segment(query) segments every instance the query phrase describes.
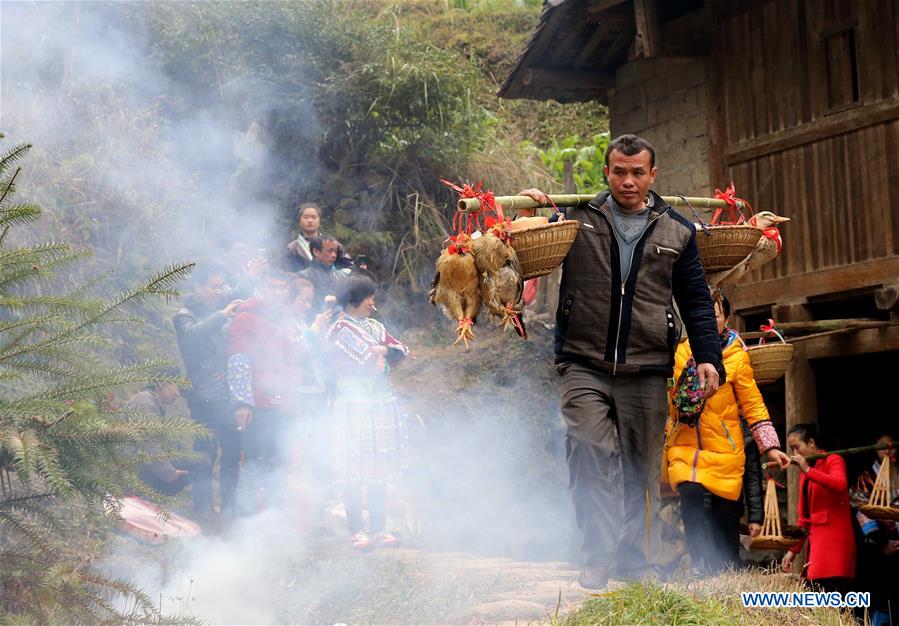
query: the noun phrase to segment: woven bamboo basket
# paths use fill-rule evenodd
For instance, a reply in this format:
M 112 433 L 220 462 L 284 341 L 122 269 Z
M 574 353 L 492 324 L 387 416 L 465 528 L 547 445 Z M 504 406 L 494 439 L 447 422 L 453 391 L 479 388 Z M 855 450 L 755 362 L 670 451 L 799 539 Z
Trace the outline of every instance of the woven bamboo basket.
M 577 235 L 580 224 L 575 220 L 562 220 L 557 222 L 511 232 L 511 243 L 517 254 L 522 267 L 522 276 L 525 280 L 548 274 L 561 264 L 571 247 Z
M 763 230 L 749 225 L 715 225 L 706 227 L 708 234 L 703 230 L 697 231 L 696 240 L 701 262 L 706 272 L 721 271 L 731 269 L 748 256 L 756 247 L 763 234 Z
M 859 507 L 859 511 L 864 515 L 873 519 L 899 521 L 899 507 L 890 505 L 891 486 L 890 481 L 890 458 L 888 454 L 883 460 L 874 484 L 868 504 Z
M 766 487 L 764 510 L 764 520 L 761 533 L 753 539 L 750 545 L 750 549 L 757 550 L 787 550 L 801 541 L 800 539 L 787 538 L 782 535 L 779 505 L 777 500 L 776 485 L 774 479 L 768 479 Z
M 782 342 L 776 343 L 763 344 L 747 347 L 748 352 L 757 384 L 767 384 L 775 382 L 783 377 L 793 357 L 794 345 Z

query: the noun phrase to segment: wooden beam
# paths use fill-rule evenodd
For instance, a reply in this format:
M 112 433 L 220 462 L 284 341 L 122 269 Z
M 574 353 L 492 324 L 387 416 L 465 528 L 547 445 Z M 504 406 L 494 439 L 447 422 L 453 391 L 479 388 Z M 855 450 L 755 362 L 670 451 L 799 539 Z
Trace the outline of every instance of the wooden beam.
M 625 13 L 614 11 L 601 14 L 595 14 L 587 13 L 585 18 L 587 23 L 594 24 L 604 24 L 610 27 L 614 30 L 619 30 L 625 27 L 633 28 L 634 22 L 633 15 L 629 12 Z
M 786 413 L 785 438 L 789 430 L 798 423 L 816 422 L 818 413 L 817 400 L 817 390 L 814 370 L 803 352 L 802 348 L 797 348 L 794 357 L 787 370 L 785 377 L 785 407 Z M 798 505 L 798 471 L 795 466 L 791 466 L 787 474 L 787 515 L 789 523 L 796 524 Z M 787 448 L 785 440 L 781 442 L 783 450 Z
M 544 85 L 550 85 L 561 90 L 568 89 L 586 90 L 609 89 L 615 86 L 615 79 L 613 75 L 599 71 L 536 67 L 526 68 L 522 76 L 522 83 L 526 86 L 537 89 Z
M 597 15 L 602 13 L 627 1 L 628 0 L 588 0 L 586 8 L 587 15 Z
M 661 50 L 659 32 L 658 14 L 656 0 L 634 0 L 635 21 L 637 34 L 636 38 L 639 48 L 638 53 L 645 58 L 649 58 L 658 55 Z
M 793 275 L 782 278 L 732 286 L 728 296 L 734 310 L 741 310 L 802 298 L 842 292 L 863 287 L 876 287 L 887 284 L 893 284 L 899 274 L 899 255 L 887 258 L 813 272 Z
M 796 345 L 803 355 L 810 359 L 840 357 L 890 351 L 899 351 L 899 325 L 891 325 L 879 328 L 860 329 L 850 332 L 820 337 L 808 340 Z
M 596 50 L 600 46 L 611 31 L 611 25 L 605 22 L 600 22 L 588 40 L 573 60 L 572 67 L 579 68 L 585 65 Z
M 729 166 L 825 139 L 899 118 L 899 98 L 892 98 L 837 113 L 785 130 L 760 136 L 750 140 L 731 145 L 725 153 L 725 160 Z
M 810 321 L 813 317 L 808 307 L 807 303 L 779 303 L 772 308 L 771 314 L 773 319 L 777 322 L 785 323 Z
M 606 49 L 599 61 L 598 66 L 605 67 L 624 49 L 625 49 L 634 37 L 634 30 L 627 28 L 618 33 L 613 41 Z
M 801 321 L 786 322 L 778 323 L 775 319 L 775 326 L 777 330 L 783 333 L 809 334 L 849 328 L 865 328 L 883 325 L 886 323 L 881 320 L 852 318 L 854 319 L 836 319 Z

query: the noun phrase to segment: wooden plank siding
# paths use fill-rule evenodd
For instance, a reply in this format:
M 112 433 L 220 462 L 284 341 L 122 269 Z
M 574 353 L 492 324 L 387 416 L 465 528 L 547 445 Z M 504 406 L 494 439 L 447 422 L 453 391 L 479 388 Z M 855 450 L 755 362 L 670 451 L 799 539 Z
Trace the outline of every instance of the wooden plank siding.
M 728 172 L 739 194 L 751 200 L 756 210 L 771 210 L 794 219 L 781 229 L 786 243 L 781 257 L 762 268 L 736 289 L 741 309 L 773 303 L 761 301 L 763 290 L 753 289 L 753 284 L 798 276 L 802 274 L 899 256 L 899 42 L 899 0 L 776 0 L 725 19 L 717 28 L 716 50 L 722 51 L 718 73 L 725 120 L 723 131 Z M 803 287 L 797 279 L 794 294 L 784 294 L 785 299 L 799 298 Z

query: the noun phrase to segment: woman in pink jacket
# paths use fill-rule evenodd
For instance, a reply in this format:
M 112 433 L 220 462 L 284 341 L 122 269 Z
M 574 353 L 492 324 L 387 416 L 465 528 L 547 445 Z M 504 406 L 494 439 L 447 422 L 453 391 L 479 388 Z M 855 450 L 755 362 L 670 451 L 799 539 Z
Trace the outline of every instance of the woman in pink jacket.
M 800 468 L 798 525 L 808 530 L 807 579 L 817 587 L 826 591 L 838 591 L 845 593 L 855 576 L 856 553 L 848 488 L 848 481 L 845 461 L 838 455 L 832 455 L 808 463 L 804 457 L 824 452 L 817 444 L 818 437 L 815 426 L 811 424 L 797 424 L 788 432 L 787 443 L 793 454 L 792 459 Z M 803 546 L 802 542 L 791 548 L 783 558 L 782 565 L 785 571 L 790 571 L 796 555 Z

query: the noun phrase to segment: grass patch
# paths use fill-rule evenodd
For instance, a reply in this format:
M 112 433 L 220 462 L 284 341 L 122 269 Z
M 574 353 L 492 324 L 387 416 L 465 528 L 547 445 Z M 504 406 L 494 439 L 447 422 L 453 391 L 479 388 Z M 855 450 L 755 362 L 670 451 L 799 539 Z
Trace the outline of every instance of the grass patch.
M 566 616 L 560 623 L 565 626 L 581 626 L 605 624 L 666 624 L 692 625 L 725 623 L 732 620 L 726 608 L 712 598 L 698 599 L 672 587 L 634 582 L 620 589 L 616 589 L 589 599 L 576 611 Z
M 794 625 L 839 626 L 858 623 L 849 612 L 833 608 L 744 608 L 741 603 L 740 591 L 770 591 L 803 592 L 808 590 L 796 576 L 761 572 L 732 572 L 700 581 L 683 583 L 659 584 L 635 582 L 588 599 L 576 606 L 559 620 L 549 620 L 565 626 L 636 624 L 693 625 L 700 624 L 750 624 L 754 626 L 787 626 Z

